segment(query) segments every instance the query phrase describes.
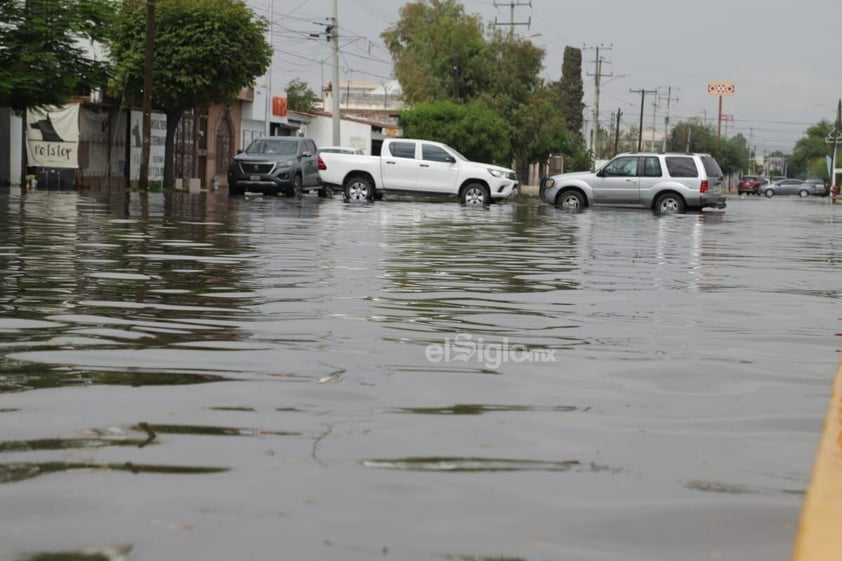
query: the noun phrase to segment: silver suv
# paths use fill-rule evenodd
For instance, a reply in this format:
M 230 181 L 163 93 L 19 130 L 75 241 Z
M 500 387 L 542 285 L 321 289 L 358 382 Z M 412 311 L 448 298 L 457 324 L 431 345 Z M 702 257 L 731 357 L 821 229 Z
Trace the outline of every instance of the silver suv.
M 659 214 L 681 213 L 687 210 L 700 210 L 704 208 L 725 208 L 726 204 L 722 189 L 723 174 L 716 160 L 708 154 L 680 153 L 629 153 L 618 155 L 595 172 L 579 172 L 556 175 L 542 179 L 539 193 L 542 201 L 567 209 L 578 209 L 599 205 L 633 206 L 651 209 Z

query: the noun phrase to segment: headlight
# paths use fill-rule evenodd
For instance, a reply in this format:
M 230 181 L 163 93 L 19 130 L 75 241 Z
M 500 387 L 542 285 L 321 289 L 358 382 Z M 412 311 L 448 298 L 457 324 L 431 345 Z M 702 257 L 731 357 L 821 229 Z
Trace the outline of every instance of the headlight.
M 493 177 L 500 178 L 501 178 L 505 177 L 506 173 L 500 170 L 489 168 L 488 167 L 488 171 Z
M 551 177 L 545 177 L 543 180 L 542 187 L 546 189 L 552 188 L 555 184 L 555 180 Z

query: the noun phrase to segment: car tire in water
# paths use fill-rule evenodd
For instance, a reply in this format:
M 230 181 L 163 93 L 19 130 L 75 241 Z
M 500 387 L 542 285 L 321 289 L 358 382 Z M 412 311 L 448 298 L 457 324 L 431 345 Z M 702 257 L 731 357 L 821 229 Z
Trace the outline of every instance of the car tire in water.
M 556 198 L 556 207 L 567 210 L 582 210 L 585 206 L 585 200 L 582 194 L 574 190 L 567 190 L 559 193 Z
M 806 198 L 809 196 L 809 192 L 806 190 L 803 190 L 799 191 L 799 196 L 802 198 Z
M 300 198 L 303 194 L 303 184 L 301 175 L 296 174 L 293 179 L 292 192 L 292 197 Z
M 685 208 L 685 203 L 682 197 L 675 193 L 664 193 L 657 197 L 655 204 L 655 210 L 658 215 L 680 214 L 684 212 Z
M 460 192 L 460 201 L 463 205 L 470 206 L 486 206 L 490 204 L 490 194 L 488 188 L 480 183 L 470 183 Z
M 764 195 L 768 198 L 769 198 L 773 197 L 775 193 L 774 192 L 772 189 L 767 189 L 766 191 L 765 189 Z
M 344 194 L 344 200 L 347 202 L 353 202 L 370 201 L 374 199 L 374 188 L 372 182 L 364 176 L 356 176 L 348 179 L 345 183 L 343 188 Z

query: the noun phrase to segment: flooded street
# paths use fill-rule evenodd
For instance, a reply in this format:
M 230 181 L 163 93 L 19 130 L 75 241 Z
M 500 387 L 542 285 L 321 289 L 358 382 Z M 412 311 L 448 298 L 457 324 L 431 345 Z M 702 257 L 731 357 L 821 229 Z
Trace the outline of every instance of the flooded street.
M 229 198 L 226 193 L 111 195 L 40 191 L 23 193 L 0 189 L 0 561 L 20 561 L 51 553 L 103 553 L 97 559 L 222 561 L 226 560 L 663 561 L 788 559 L 837 364 L 842 207 L 820 198 L 730 199 L 726 212 L 657 217 L 648 211 L 601 209 L 573 215 L 525 197 L 479 210 L 448 202 L 387 200 L 371 204 L 346 204 L 340 199 Z

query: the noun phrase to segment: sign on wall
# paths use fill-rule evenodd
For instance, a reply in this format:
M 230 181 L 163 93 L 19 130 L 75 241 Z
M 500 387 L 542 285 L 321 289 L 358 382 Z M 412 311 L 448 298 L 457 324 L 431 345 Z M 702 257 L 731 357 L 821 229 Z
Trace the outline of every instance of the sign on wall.
M 165 157 L 166 127 L 166 115 L 159 113 L 151 113 L 151 122 L 150 151 L 148 173 L 148 179 L 154 181 L 163 181 L 163 177 Z M 140 176 L 140 164 L 142 156 L 142 145 L 143 115 L 142 111 L 132 111 L 130 127 L 130 181 L 138 181 Z
M 27 161 L 29 166 L 74 169 L 78 168 L 79 120 L 79 104 L 70 104 L 66 106 L 27 110 L 25 131 L 26 137 Z

